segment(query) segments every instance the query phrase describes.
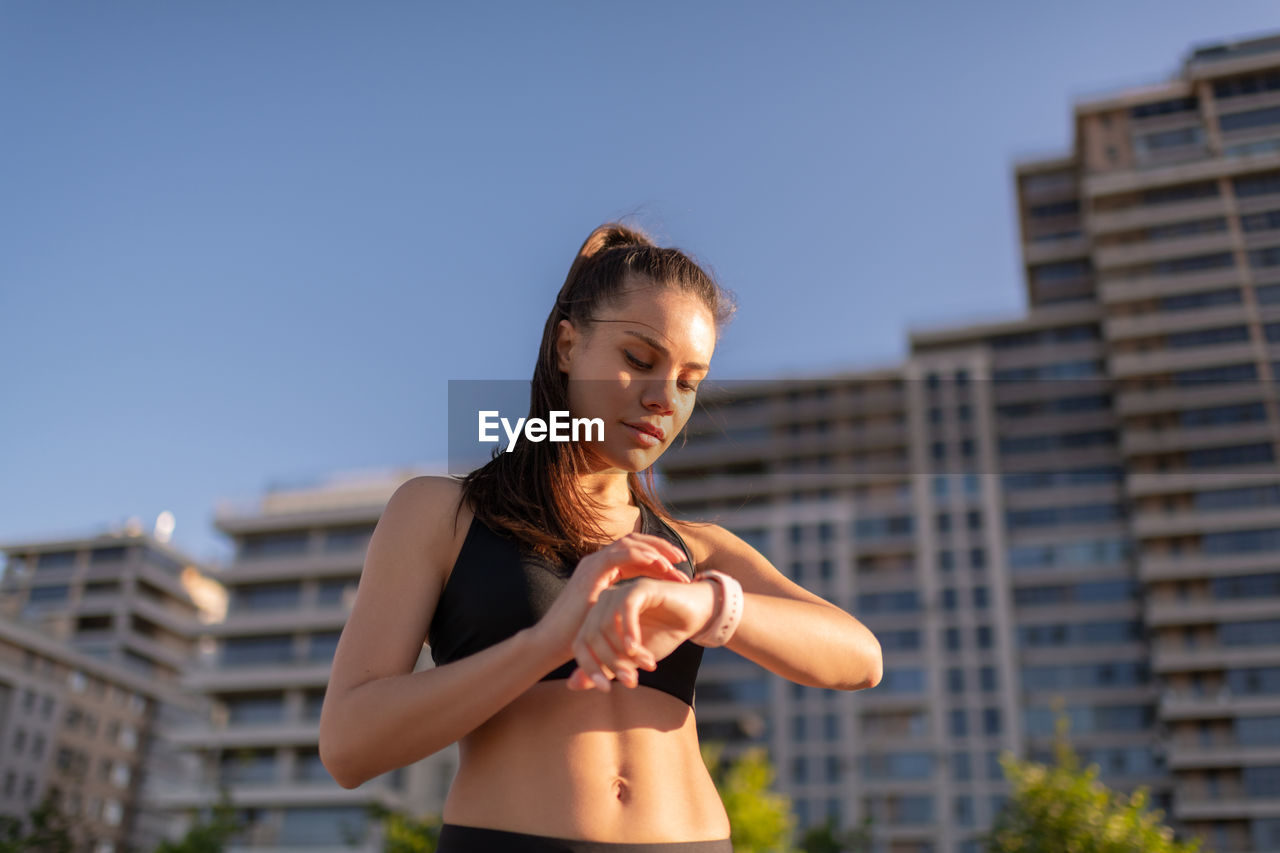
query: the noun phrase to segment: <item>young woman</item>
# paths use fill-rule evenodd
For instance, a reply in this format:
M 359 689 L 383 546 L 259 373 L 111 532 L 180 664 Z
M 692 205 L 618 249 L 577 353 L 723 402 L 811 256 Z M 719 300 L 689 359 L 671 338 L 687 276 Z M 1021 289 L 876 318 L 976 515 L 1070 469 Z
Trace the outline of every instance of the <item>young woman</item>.
M 565 443 L 521 441 L 463 479 L 417 476 L 393 494 L 372 536 L 352 613 L 338 643 L 320 722 L 320 751 L 325 767 L 348 789 L 460 741 L 460 765 L 444 805 L 439 853 L 513 851 L 586 853 L 731 853 L 729 820 L 700 754 L 693 710 L 693 687 L 704 646 L 722 645 L 795 683 L 852 691 L 876 685 L 882 672 L 879 643 L 858 620 L 782 576 L 756 549 L 717 525 L 682 523 L 668 516 L 654 496 L 651 466 L 685 426 L 731 305 L 727 294 L 686 255 L 611 223 L 593 231 L 575 258 L 545 327 L 533 383 L 529 416 L 548 420 L 552 410 L 603 420 L 603 439 Z M 425 639 L 437 666 L 413 672 Z

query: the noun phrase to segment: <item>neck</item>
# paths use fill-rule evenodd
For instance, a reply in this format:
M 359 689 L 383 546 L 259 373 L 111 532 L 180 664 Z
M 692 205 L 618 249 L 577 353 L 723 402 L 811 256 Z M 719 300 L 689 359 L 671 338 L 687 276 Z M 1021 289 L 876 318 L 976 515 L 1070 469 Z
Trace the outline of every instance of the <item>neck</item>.
M 601 505 L 602 509 L 610 509 L 622 506 L 634 505 L 626 473 L 618 471 L 585 474 L 578 479 L 578 486 L 585 495 Z

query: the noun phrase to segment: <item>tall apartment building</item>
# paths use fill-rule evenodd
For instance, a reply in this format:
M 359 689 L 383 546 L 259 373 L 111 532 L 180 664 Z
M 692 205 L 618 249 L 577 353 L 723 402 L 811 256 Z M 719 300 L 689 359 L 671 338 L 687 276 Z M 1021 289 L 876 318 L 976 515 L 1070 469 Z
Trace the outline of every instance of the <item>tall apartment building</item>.
M 81 538 L 55 538 L 5 543 L 6 568 L 0 584 L 0 706 L 0 811 L 23 818 L 49 791 L 76 825 L 78 850 L 93 853 L 152 849 L 173 830 L 173 815 L 155 806 L 146 791 L 180 780 L 189 771 L 167 738 L 168 730 L 200 715 L 200 701 L 180 689 L 179 679 L 194 652 L 200 621 L 217 615 L 217 589 L 194 560 L 132 523 L 126 530 Z
M 1124 485 L 1159 698 L 1156 714 L 1167 744 L 1175 818 L 1219 851 L 1280 850 L 1280 577 L 1275 560 L 1280 541 L 1280 472 L 1275 461 L 1280 422 L 1274 383 L 1280 343 L 1280 36 L 1196 49 L 1174 81 L 1076 104 L 1076 149 L 1066 169 L 1062 163 L 1025 164 L 1018 172 L 1032 302 L 1086 297 L 1100 306 L 1126 477 Z
M 182 684 L 210 701 L 211 713 L 205 720 L 175 733 L 175 742 L 198 759 L 196 770 L 187 783 L 154 793 L 156 803 L 177 811 L 204 806 L 217 798 L 220 787 L 229 790 L 245 829 L 234 841 L 237 852 L 304 848 L 315 853 L 381 849 L 381 834 L 369 818 L 368 807 L 374 803 L 406 813 L 439 812 L 458 762 L 456 746 L 347 790 L 333 780 L 319 759 L 318 722 L 337 642 L 350 613 L 370 536 L 392 492 L 416 472 L 361 480 L 337 480 L 306 487 L 273 490 L 251 504 L 224 504 L 216 511 L 215 526 L 234 541 L 235 557 L 217 578 L 229 592 L 225 620 L 206 626 L 212 648 L 188 670 Z M 432 666 L 425 641 L 417 668 Z
M 912 334 L 909 360 L 894 369 L 730 388 L 690 425 L 689 445 L 663 457 L 666 496 L 680 512 L 718 520 L 749 540 L 787 574 L 863 619 L 880 637 L 887 667 L 881 686 L 854 696 L 807 690 L 722 656 L 708 656 L 701 693 L 746 698 L 707 715 L 705 736 L 768 744 L 804 823 L 836 814 L 846 826 L 871 816 L 879 851 L 973 851 L 1005 793 L 997 752 L 1048 759 L 1055 697 L 1062 696 L 1076 748 L 1119 790 L 1148 786 L 1174 826 L 1221 853 L 1280 849 L 1280 469 L 1275 462 L 1280 420 L 1274 383 L 1280 363 L 1280 36 L 1196 49 L 1171 81 L 1076 103 L 1073 151 L 1016 166 L 1029 315 L 1014 321 Z

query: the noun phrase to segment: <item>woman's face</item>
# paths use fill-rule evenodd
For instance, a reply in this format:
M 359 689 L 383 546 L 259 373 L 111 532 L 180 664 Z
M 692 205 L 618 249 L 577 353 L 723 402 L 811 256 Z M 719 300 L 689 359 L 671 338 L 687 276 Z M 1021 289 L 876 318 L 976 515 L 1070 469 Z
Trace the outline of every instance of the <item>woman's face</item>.
M 602 309 L 588 329 L 577 328 L 569 320 L 561 320 L 556 347 L 560 370 L 568 375 L 571 418 L 600 418 L 604 424 L 604 441 L 587 442 L 585 446 L 609 468 L 640 472 L 654 463 L 685 425 L 692 412 L 698 385 L 707 373 L 716 342 L 714 318 L 699 298 L 672 288 L 632 283 L 618 305 Z M 646 428 L 660 433 L 658 438 L 646 434 Z

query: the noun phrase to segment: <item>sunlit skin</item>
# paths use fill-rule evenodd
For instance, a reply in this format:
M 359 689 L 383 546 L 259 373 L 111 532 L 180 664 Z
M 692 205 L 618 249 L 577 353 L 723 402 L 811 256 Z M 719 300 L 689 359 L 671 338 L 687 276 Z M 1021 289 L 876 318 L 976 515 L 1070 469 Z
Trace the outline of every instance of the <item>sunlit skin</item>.
M 655 288 L 646 281 L 627 281 L 626 296 L 616 305 L 604 308 L 584 330 L 562 319 L 556 346 L 559 367 L 568 377 L 571 416 L 602 419 L 605 440 L 586 444 L 592 461 L 591 472 L 578 480 L 581 489 L 604 505 L 603 520 L 611 526 L 634 515 L 625 474 L 647 469 L 664 453 L 691 417 L 699 384 L 707 374 L 716 343 L 715 318 L 700 299 L 672 288 Z M 574 649 L 581 667 L 567 680 L 570 689 L 598 688 L 607 692 L 614 676 L 628 687 L 637 684 L 637 672 L 627 665 L 614 670 L 599 663 L 599 658 L 624 653 L 649 670 L 710 617 L 714 607 L 714 590 L 706 584 L 688 585 L 668 583 L 650 587 L 657 595 L 625 603 L 614 616 L 608 632 L 603 630 L 604 613 L 587 620 L 579 634 L 580 647 Z M 652 424 L 663 432 L 657 444 L 643 442 L 629 424 Z M 640 625 L 642 609 L 649 624 Z M 593 647 L 599 651 L 594 655 L 584 650 Z
M 716 342 L 715 320 L 701 299 L 671 288 L 661 288 L 632 280 L 620 305 L 603 309 L 586 329 L 575 328 L 569 320 L 561 320 L 556 347 L 560 370 L 568 375 L 571 416 L 603 419 L 605 441 L 586 444 L 595 462 L 591 473 L 581 478 L 579 488 L 609 506 L 627 505 L 630 500 L 624 475 L 648 468 L 660 457 L 691 417 L 698 385 L 707 373 Z M 624 422 L 657 424 L 665 434 L 658 446 L 643 446 Z

